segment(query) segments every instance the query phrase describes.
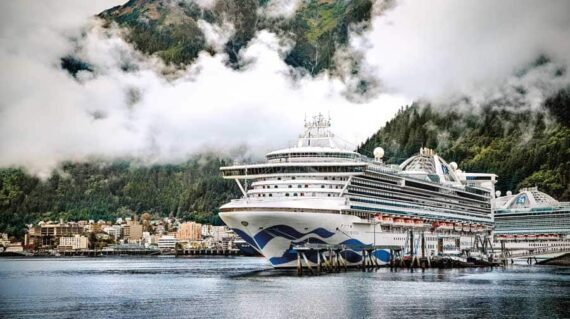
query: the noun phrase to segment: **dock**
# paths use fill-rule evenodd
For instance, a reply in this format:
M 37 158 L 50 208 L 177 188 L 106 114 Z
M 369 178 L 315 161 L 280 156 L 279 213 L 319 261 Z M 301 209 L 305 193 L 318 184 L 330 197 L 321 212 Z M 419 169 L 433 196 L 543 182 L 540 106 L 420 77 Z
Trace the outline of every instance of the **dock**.
M 462 255 L 447 254 L 441 251 L 436 256 L 426 254 L 425 237 L 423 232 L 418 234 L 410 231 L 404 246 L 390 245 L 348 245 L 308 244 L 295 245 L 291 248 L 297 254 L 297 273 L 300 277 L 305 273 L 315 275 L 334 272 L 346 271 L 350 268 L 360 269 L 364 271 L 384 267 L 392 269 L 405 268 L 411 269 L 416 268 L 455 268 L 478 267 L 497 267 L 503 265 L 497 260 L 493 260 L 494 251 L 489 238 L 483 236 L 477 237 L 474 246 L 462 251 Z M 389 261 L 381 263 L 374 254 L 379 251 L 389 251 Z M 350 254 L 359 254 L 360 263 L 349 263 L 345 257 Z
M 176 250 L 176 256 L 241 256 L 244 254 L 238 249 L 207 249 L 182 249 Z

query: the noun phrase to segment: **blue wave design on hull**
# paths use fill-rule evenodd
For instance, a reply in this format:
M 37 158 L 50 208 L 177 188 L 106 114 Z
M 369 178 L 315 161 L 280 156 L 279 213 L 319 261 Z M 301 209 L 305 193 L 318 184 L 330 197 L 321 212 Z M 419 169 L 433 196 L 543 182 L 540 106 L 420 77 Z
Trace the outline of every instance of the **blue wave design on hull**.
M 259 248 L 253 238 L 252 238 L 243 231 L 239 229 L 235 228 L 232 228 L 232 229 L 238 236 L 244 240 L 254 248 L 257 250 L 259 250 Z
M 350 248 L 341 252 L 341 256 L 350 263 L 358 263 L 362 261 L 362 256 L 359 251 L 367 245 L 356 239 L 349 239 L 339 243 Z M 297 259 L 297 255 L 294 249 L 288 249 L 279 257 L 271 257 L 269 260 L 272 265 L 276 266 L 288 263 Z M 385 250 L 376 250 L 371 253 L 377 259 L 386 263 L 390 261 L 390 253 Z M 305 254 L 308 260 L 314 263 L 318 262 L 317 251 L 307 251 Z M 305 243 L 309 241 L 314 243 L 318 242 L 325 244 L 327 243 L 317 238 L 310 238 L 299 242 L 294 242 L 294 244 L 298 244 Z
M 306 233 L 302 233 L 298 231 L 292 227 L 285 225 L 275 225 L 262 230 L 256 234 L 253 239 L 254 239 L 260 249 L 263 249 L 267 244 L 271 240 L 276 237 L 280 237 L 291 240 L 297 240 L 309 234 L 313 234 L 317 235 L 322 238 L 328 238 L 336 234 L 323 228 L 317 228 L 311 231 Z

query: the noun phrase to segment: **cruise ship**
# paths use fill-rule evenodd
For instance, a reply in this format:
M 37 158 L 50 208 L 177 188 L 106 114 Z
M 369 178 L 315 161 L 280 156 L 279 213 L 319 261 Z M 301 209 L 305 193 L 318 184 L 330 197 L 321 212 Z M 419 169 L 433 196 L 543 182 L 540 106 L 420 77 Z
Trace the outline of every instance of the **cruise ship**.
M 242 194 L 241 198 L 233 200 L 220 208 L 220 216 L 224 222 L 261 254 L 276 268 L 295 267 L 297 258 L 294 247 L 308 243 L 313 244 L 344 245 L 342 256 L 350 266 L 362 261 L 361 247 L 368 245 L 375 247 L 386 246 L 405 246 L 409 231 L 424 235 L 427 254 L 458 253 L 473 247 L 476 236 L 490 235 L 493 224 L 491 202 L 497 175 L 461 172 L 455 163 L 448 163 L 431 149 L 421 148 L 418 154 L 397 165 L 388 165 L 383 162 L 384 150 L 379 147 L 374 150 L 374 160 L 356 152 L 337 146 L 337 140 L 330 130 L 330 119 L 320 114 L 305 122 L 305 132 L 300 135 L 296 146 L 267 153 L 264 163 L 221 167 L 223 178 L 235 180 Z M 372 254 L 378 263 L 384 264 L 390 261 L 390 250 L 377 249 Z M 309 263 L 317 263 L 317 256 L 307 253 Z
M 495 241 L 514 253 L 528 251 L 542 251 L 551 258 L 563 251 L 570 249 L 570 202 L 560 202 L 543 192 L 539 191 L 535 186 L 531 188 L 522 188 L 519 193 L 514 195 L 509 192 L 504 196 L 499 196 L 494 200 L 495 212 Z

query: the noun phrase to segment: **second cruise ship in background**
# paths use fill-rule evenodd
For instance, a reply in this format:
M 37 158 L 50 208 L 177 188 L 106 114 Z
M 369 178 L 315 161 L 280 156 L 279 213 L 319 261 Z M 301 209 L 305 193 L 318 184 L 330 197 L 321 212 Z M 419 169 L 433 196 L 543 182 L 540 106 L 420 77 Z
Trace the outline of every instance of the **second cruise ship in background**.
M 364 245 L 385 245 L 404 246 L 409 231 L 424 232 L 428 254 L 460 252 L 473 246 L 476 235 L 489 235 L 492 229 L 493 221 L 491 204 L 496 178 L 495 174 L 475 174 L 461 172 L 455 163 L 449 164 L 430 149 L 422 148 L 418 154 L 397 165 L 386 165 L 382 160 L 384 153 L 380 147 L 374 150 L 375 159 L 370 159 L 353 151 L 342 149 L 336 146 L 333 134 L 329 131 L 330 120 L 319 114 L 305 124 L 305 132 L 300 136 L 296 147 L 279 150 L 266 154 L 266 163 L 222 167 L 221 171 L 225 179 L 235 179 L 244 197 L 232 201 L 220 207 L 220 216 L 226 224 L 270 261 L 274 267 L 295 267 L 297 255 L 292 247 L 306 242 L 347 246 L 342 256 L 350 264 L 360 263 L 362 257 L 358 248 Z M 381 263 L 389 262 L 390 251 L 378 249 L 372 255 Z M 317 257 L 308 253 L 307 257 L 313 263 Z

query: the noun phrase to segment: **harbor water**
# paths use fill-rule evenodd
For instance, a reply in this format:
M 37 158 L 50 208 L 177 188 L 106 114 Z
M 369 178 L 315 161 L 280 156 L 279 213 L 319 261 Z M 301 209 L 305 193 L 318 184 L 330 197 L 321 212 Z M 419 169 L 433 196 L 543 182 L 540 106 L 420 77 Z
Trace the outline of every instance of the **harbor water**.
M 263 258 L 241 257 L 180 258 L 154 257 L 114 258 L 0 258 L 0 318 L 195 318 L 331 318 L 444 317 L 467 318 L 503 317 L 516 318 L 570 318 L 570 268 L 547 266 L 516 266 L 495 269 L 401 270 L 393 272 L 386 268 L 364 272 L 355 270 L 344 273 L 297 277 L 294 272 L 273 270 Z

